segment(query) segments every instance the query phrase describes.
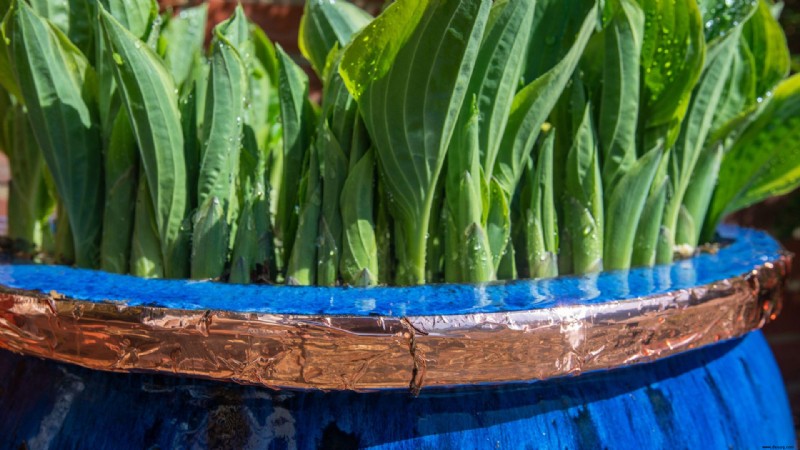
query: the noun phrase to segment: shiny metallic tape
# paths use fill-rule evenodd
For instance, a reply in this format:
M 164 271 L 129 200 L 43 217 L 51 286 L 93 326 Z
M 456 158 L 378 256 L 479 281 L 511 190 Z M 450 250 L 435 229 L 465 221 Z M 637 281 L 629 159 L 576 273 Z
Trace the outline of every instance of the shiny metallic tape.
M 115 302 L 99 303 L 62 298 L 0 286 L 0 347 L 20 353 L 43 357 L 104 371 L 165 373 L 281 388 L 366 391 L 395 388 L 417 390 L 431 386 L 449 386 L 539 380 L 591 371 L 612 369 L 660 358 L 742 335 L 775 318 L 781 307 L 784 280 L 791 261 L 787 254 L 746 274 L 709 285 L 629 300 L 524 311 L 464 315 L 395 317 L 357 316 L 309 316 L 220 311 L 178 310 L 154 307 L 131 307 Z

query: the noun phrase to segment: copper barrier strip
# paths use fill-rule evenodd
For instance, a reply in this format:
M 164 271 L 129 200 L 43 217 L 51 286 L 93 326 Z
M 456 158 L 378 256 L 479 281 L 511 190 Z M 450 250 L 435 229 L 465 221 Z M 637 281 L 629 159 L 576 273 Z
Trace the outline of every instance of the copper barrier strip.
M 588 371 L 607 370 L 656 359 L 739 336 L 763 326 L 779 314 L 790 260 L 788 254 L 743 275 L 708 285 L 629 300 L 524 311 L 462 315 L 394 317 L 364 316 L 304 316 L 223 311 L 179 310 L 154 307 L 132 307 L 116 302 L 101 303 L 61 298 L 0 286 L 0 347 L 23 354 L 42 357 L 104 371 L 164 373 L 280 388 L 366 391 L 399 388 L 415 391 L 427 387 L 540 380 Z

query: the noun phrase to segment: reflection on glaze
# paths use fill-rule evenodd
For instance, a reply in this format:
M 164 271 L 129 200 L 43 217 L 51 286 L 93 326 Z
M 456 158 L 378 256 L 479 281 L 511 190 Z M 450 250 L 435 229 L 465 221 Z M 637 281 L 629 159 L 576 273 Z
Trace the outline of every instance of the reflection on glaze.
M 397 317 L 436 314 L 449 315 L 539 309 L 577 304 L 594 304 L 614 300 L 629 299 L 707 284 L 739 275 L 757 266 L 780 257 L 782 247 L 764 232 L 727 226 L 720 229 L 721 237 L 735 241 L 715 254 L 705 254 L 669 265 L 596 274 L 585 277 L 562 277 L 546 280 L 522 280 L 489 284 L 481 287 L 451 284 L 403 287 L 348 288 L 236 285 L 219 283 L 176 280 L 146 280 L 130 276 L 57 266 L 29 265 L 0 265 L 0 284 L 13 288 L 49 293 L 54 289 L 68 298 L 93 301 L 122 300 L 130 306 L 150 306 L 183 309 L 204 309 L 311 315 L 323 314 L 376 315 Z

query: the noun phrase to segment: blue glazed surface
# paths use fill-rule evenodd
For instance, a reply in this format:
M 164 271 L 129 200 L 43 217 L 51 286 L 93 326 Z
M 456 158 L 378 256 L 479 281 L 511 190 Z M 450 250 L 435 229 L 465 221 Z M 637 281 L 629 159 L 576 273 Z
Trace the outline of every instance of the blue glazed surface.
M 93 301 L 121 300 L 132 306 L 146 305 L 180 309 L 230 310 L 288 314 L 373 315 L 395 316 L 446 315 L 550 308 L 561 305 L 601 303 L 607 301 L 633 298 L 711 283 L 743 274 L 755 267 L 780 256 L 780 245 L 765 233 L 759 231 L 723 226 L 719 231 L 723 238 L 732 239 L 733 243 L 716 254 L 705 254 L 669 265 L 604 273 L 582 277 L 563 277 L 547 280 L 525 280 L 484 285 L 433 285 L 409 287 L 343 288 L 268 286 L 250 286 L 179 280 L 146 280 L 134 277 L 59 266 L 29 265 L 0 265 L 0 285 L 49 293 L 52 289 L 70 298 Z
M 79 448 L 290 448 L 504 448 L 758 448 L 795 445 L 795 437 L 789 407 L 778 369 L 763 335 L 757 331 L 744 337 L 651 363 L 611 371 L 535 383 L 500 387 L 425 391 L 418 399 L 399 391 L 364 394 L 348 392 L 282 392 L 252 387 L 163 376 L 98 372 L 0 351 L 0 448 Z

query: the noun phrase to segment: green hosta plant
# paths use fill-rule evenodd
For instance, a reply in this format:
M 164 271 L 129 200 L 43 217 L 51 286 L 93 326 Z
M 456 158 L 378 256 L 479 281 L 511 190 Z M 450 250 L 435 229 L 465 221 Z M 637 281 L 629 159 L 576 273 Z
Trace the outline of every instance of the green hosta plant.
M 333 286 L 487 281 L 522 277 L 543 278 L 666 263 L 714 239 L 714 230 L 726 214 L 800 186 L 800 77 L 786 78 L 790 66 L 786 40 L 766 0 L 395 0 L 376 19 L 347 1 L 307 1 L 298 41 L 311 71 L 247 20 L 241 7 L 213 29 L 208 50 L 203 47 L 207 8 L 202 6 L 160 16 L 153 0 L 62 2 L 14 0 L 0 26 L 0 145 L 11 160 L 10 232 L 27 252 L 40 251 L 82 266 L 142 276 Z M 313 75 L 322 82 L 321 102 L 312 101 Z M 54 209 L 57 216 L 55 233 L 49 228 Z

